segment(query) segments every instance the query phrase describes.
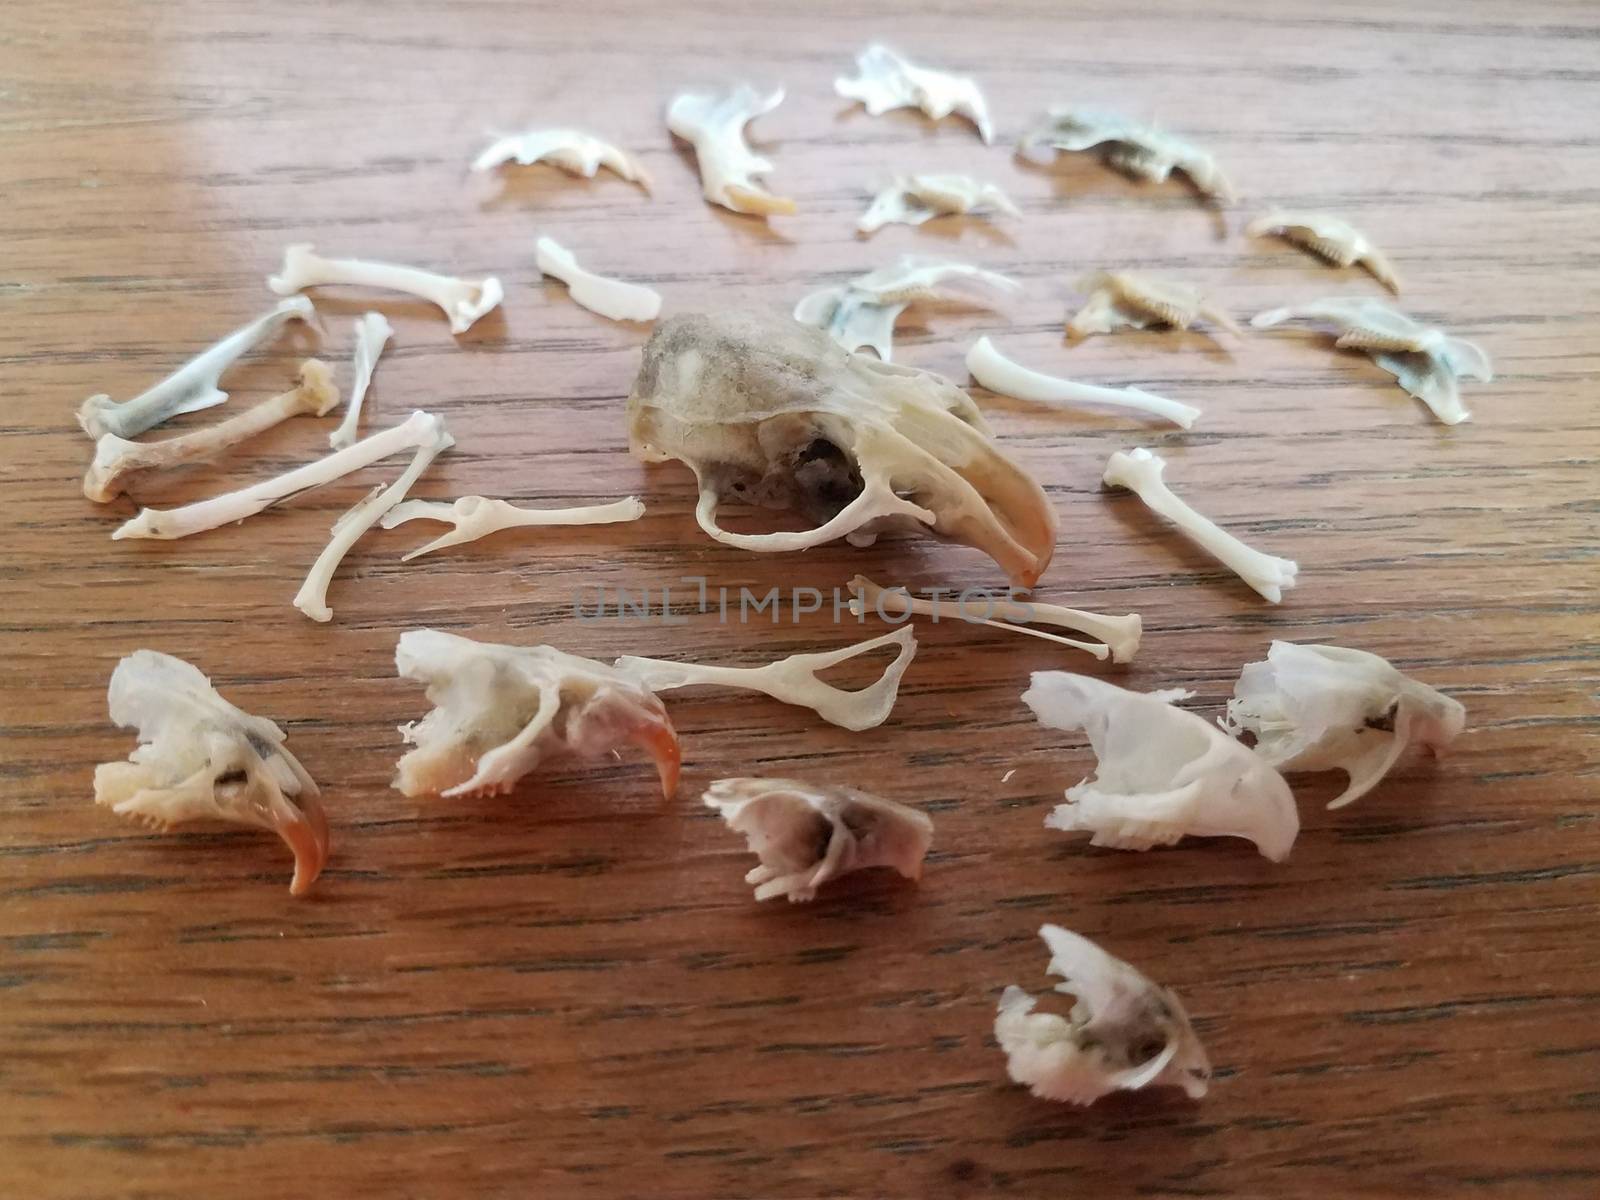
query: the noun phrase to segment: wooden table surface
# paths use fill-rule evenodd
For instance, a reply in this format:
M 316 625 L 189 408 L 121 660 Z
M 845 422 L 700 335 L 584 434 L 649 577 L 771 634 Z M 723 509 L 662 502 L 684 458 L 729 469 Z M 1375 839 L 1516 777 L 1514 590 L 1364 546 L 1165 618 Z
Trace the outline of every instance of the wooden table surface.
M 0 19 L 0 507 L 6 527 L 0 582 L 0 1194 L 22 1197 L 295 1196 L 1593 1196 L 1600 1192 L 1600 863 L 1596 760 L 1600 142 L 1600 15 L 1581 4 L 1138 4 L 861 5 L 289 3 L 14 0 Z M 1024 292 L 1000 311 L 910 313 L 898 334 L 898 361 L 953 374 L 979 333 L 1042 370 L 1146 387 L 1205 409 L 1189 435 L 1103 411 L 1058 414 L 977 392 L 1006 448 L 1047 486 L 1062 528 L 1040 598 L 1145 617 L 1145 647 L 1129 669 L 981 627 L 919 625 L 920 650 L 887 724 L 855 735 L 763 698 L 698 689 L 669 700 L 685 746 L 685 786 L 665 809 L 641 760 L 549 769 L 505 799 L 409 801 L 390 787 L 401 725 L 428 707 L 391 664 L 398 632 L 424 625 L 606 658 L 626 652 L 749 664 L 880 633 L 828 613 L 752 623 L 575 620 L 579 588 L 839 586 L 857 571 L 912 586 L 1000 582 L 978 553 L 917 538 L 761 557 L 712 544 L 694 528 L 689 472 L 629 458 L 621 410 L 647 329 L 602 321 L 538 278 L 532 242 L 551 233 L 590 266 L 658 287 L 670 312 L 722 307 L 774 311 L 908 250 L 958 257 L 1015 275 Z M 457 436 L 417 495 L 495 494 L 543 506 L 643 496 L 647 517 L 612 529 L 524 531 L 402 566 L 417 527 L 363 539 L 338 575 L 327 627 L 289 606 L 332 521 L 398 459 L 232 527 L 180 542 L 110 542 L 133 501 L 94 507 L 78 491 L 90 448 L 72 416 L 88 393 L 130 396 L 271 303 L 262 281 L 291 244 L 504 279 L 505 305 L 455 340 L 428 306 L 352 292 L 318 293 L 328 356 L 347 385 L 351 316 L 380 306 L 397 328 L 369 401 L 369 429 L 426 406 Z M 1326 812 L 1338 777 L 1297 778 L 1304 831 L 1281 866 L 1233 840 L 1139 854 L 1099 850 L 1040 823 L 1094 762 L 1081 737 L 1041 730 L 1017 699 L 1032 669 L 1086 670 L 1140 689 L 1186 686 L 1209 717 L 1274 636 L 1372 649 L 1467 704 L 1471 730 L 1443 762 L 1411 760 L 1357 806 Z M 279 721 L 328 800 L 335 850 L 312 896 L 291 899 L 285 850 L 271 836 L 222 827 L 157 836 L 91 805 L 92 769 L 134 746 L 107 718 L 104 687 L 118 657 L 144 646 L 192 660 L 241 706 Z M 1342 212 L 1393 254 L 1409 311 L 1485 345 L 1498 379 L 1464 389 L 1475 420 L 1446 429 L 1373 365 L 1301 330 L 1223 342 L 1161 332 L 1062 342 L 1072 280 L 1095 267 L 1130 267 L 1203 285 L 1236 314 L 1324 295 L 1383 296 L 1375 282 L 1238 231 L 1268 205 Z M 990 1025 L 1001 986 L 1044 987 L 1043 921 L 1078 929 L 1181 992 L 1218 1068 L 1203 1102 L 1162 1091 L 1060 1107 L 1008 1083 Z M 742 773 L 790 775 L 874 789 L 931 813 L 937 836 L 922 885 L 858 875 L 809 906 L 751 902 L 744 844 L 698 803 L 706 782 Z M 1181 186 L 1134 185 L 1082 155 L 1030 169 L 1009 152 L 1031 118 L 1065 100 L 1150 114 L 1215 151 L 1246 197 L 1220 220 Z M 661 115 L 676 90 L 746 79 L 790 94 L 753 132 L 800 214 L 764 223 L 709 207 Z M 1300 560 L 1301 584 L 1274 608 L 1098 478 L 1107 454 L 1138 443 L 1161 449 L 1176 489 L 1255 546 Z M 851 111 L 830 87 L 872 37 L 982 82 L 999 130 L 987 149 L 965 123 Z M 967 171 L 1008 188 L 1022 218 L 852 233 L 871 188 L 895 171 Z M 538 168 L 469 175 L 486 130 L 569 123 L 638 152 L 657 191 Z M 300 419 L 225 462 L 148 485 L 137 498 L 167 506 L 321 454 L 329 420 Z M 231 407 L 173 423 L 197 426 L 284 387 L 307 343 L 289 337 L 229 376 Z

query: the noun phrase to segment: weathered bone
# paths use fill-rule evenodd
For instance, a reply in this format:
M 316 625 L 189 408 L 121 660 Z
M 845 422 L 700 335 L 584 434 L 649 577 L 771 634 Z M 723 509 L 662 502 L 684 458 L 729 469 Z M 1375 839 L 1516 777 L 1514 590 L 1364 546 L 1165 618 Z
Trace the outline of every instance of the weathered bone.
M 523 509 L 504 500 L 465 495 L 448 504 L 434 501 L 410 500 L 396 506 L 381 518 L 381 527 L 388 529 L 415 519 L 449 522 L 455 526 L 454 530 L 403 555 L 401 561 L 408 561 L 437 550 L 474 541 L 504 529 L 534 526 L 571 526 L 628 522 L 639 519 L 645 513 L 645 507 L 635 496 L 606 504 L 542 510 Z
M 501 281 L 491 276 L 475 282 L 401 265 L 352 259 L 329 259 L 316 255 L 311 244 L 297 244 L 287 247 L 281 273 L 266 280 L 270 289 L 279 295 L 290 295 L 308 288 L 326 286 L 356 286 L 404 292 L 437 305 L 448 316 L 452 333 L 461 334 L 504 299 Z
M 891 110 L 906 107 L 917 107 L 932 120 L 938 121 L 954 113 L 971 120 L 985 144 L 992 142 L 992 128 L 983 94 L 972 79 L 936 70 L 918 67 L 883 45 L 876 43 L 857 56 L 858 78 L 840 77 L 835 80 L 835 92 L 842 97 L 860 102 L 870 115 L 877 116 Z

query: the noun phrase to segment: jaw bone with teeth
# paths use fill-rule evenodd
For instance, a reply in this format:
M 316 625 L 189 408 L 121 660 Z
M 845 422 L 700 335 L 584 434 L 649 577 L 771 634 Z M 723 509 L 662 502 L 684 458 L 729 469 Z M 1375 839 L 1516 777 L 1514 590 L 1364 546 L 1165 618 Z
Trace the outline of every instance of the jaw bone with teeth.
M 866 546 L 884 529 L 920 526 L 989 554 L 1019 586 L 1033 586 L 1051 559 L 1056 531 L 1056 516 L 1038 483 L 997 449 L 972 399 L 942 377 L 845 352 L 820 331 L 782 320 L 722 313 L 683 315 L 661 324 L 648 344 L 628 403 L 630 446 L 643 461 L 678 459 L 695 471 L 701 492 L 695 517 L 706 534 L 726 544 L 756 551 L 800 550 L 841 538 Z M 719 527 L 715 510 L 726 499 L 802 513 L 819 524 L 804 532 L 740 534 Z

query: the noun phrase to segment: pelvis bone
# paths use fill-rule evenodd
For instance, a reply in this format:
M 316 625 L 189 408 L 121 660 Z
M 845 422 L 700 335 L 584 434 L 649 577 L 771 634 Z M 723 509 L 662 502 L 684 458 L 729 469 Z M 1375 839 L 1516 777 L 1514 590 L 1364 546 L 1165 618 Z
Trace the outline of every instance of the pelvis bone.
M 1057 517 L 1038 483 L 996 448 L 981 415 L 968 395 L 940 376 L 845 352 L 822 331 L 777 319 L 720 313 L 680 315 L 661 324 L 644 349 L 642 366 L 628 401 L 630 446 L 643 461 L 678 459 L 695 471 L 701 494 L 695 517 L 703 530 L 718 541 L 757 552 L 801 550 L 843 537 L 864 547 L 882 530 L 917 526 L 986 552 L 1019 586 L 1032 587 L 1052 558 Z M 717 506 L 726 499 L 799 512 L 819 523 L 805 532 L 735 533 L 717 525 Z

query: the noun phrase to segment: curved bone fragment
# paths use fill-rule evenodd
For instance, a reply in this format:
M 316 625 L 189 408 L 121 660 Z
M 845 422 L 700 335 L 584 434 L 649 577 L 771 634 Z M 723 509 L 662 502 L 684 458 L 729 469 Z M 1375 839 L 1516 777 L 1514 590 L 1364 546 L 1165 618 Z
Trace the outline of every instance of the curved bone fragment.
M 858 574 L 847 585 L 854 598 L 848 607 L 858 617 L 870 611 L 886 621 L 895 616 L 926 615 L 938 620 L 953 611 L 961 620 L 1058 642 L 1093 654 L 1096 658 L 1121 663 L 1131 661 L 1140 645 L 1143 619 L 1137 614 L 1110 616 L 1041 602 L 992 597 L 981 589 L 984 616 L 975 616 L 972 612 L 981 602 L 975 601 L 969 606 L 966 593 L 961 593 L 954 605 L 939 605 L 935 600 L 913 597 L 903 588 L 885 588 Z M 1049 624 L 1090 634 L 1105 644 L 1085 643 L 1026 627 L 1031 623 Z
M 705 532 L 720 542 L 755 551 L 799 550 L 843 537 L 860 546 L 888 528 L 924 528 L 987 553 L 1022 587 L 1032 586 L 1049 562 L 1055 543 L 1056 514 L 1038 484 L 996 448 L 971 398 L 939 376 L 846 353 L 821 332 L 788 322 L 725 313 L 678 315 L 661 324 L 644 348 L 642 365 L 628 401 L 630 448 L 644 462 L 678 459 L 694 470 L 701 494 L 695 517 Z M 737 534 L 716 524 L 717 505 L 730 500 L 801 512 L 820 524 L 806 533 Z
M 744 137 L 744 126 L 755 117 L 771 112 L 785 99 L 781 87 L 764 96 L 745 84 L 721 94 L 680 94 L 670 103 L 666 118 L 670 133 L 694 146 L 705 198 L 710 202 L 740 213 L 760 215 L 791 215 L 797 210 L 793 200 L 767 192 L 757 180 L 774 170 L 769 160 L 752 153 Z
M 590 135 L 571 129 L 530 130 L 520 134 L 501 135 L 472 162 L 471 169 L 482 173 L 512 161 L 525 166 L 541 162 L 549 163 L 574 176 L 594 179 L 600 167 L 605 167 L 626 181 L 635 183 L 648 193 L 652 182 L 647 172 L 630 156 L 613 145 Z
M 297 244 L 287 247 L 281 272 L 267 279 L 268 288 L 279 295 L 287 295 L 317 286 L 352 286 L 401 291 L 437 305 L 448 316 L 452 333 L 461 334 L 504 299 L 501 281 L 489 276 L 478 282 L 445 276 L 412 267 L 353 259 L 326 259 L 315 254 L 311 244 Z
M 1142 447 L 1130 451 L 1114 453 L 1108 461 L 1102 480 L 1107 486 L 1125 488 L 1134 492 L 1146 506 L 1174 523 L 1182 531 L 1235 573 L 1256 592 L 1272 603 L 1281 602 L 1282 591 L 1295 586 L 1298 569 L 1296 561 L 1271 556 L 1252 548 L 1198 513 L 1171 491 L 1163 481 L 1166 461 Z
M 1045 165 L 1056 151 L 1077 152 L 1101 148 L 1102 159 L 1111 167 L 1133 178 L 1163 184 L 1175 170 L 1184 173 L 1203 196 L 1222 203 L 1232 203 L 1236 196 L 1232 185 L 1211 154 L 1152 125 L 1136 122 L 1116 113 L 1076 106 L 1050 108 L 1047 116 L 1021 139 L 1016 153 L 1028 160 Z
M 743 778 L 717 779 L 703 795 L 704 805 L 717 810 L 728 828 L 745 835 L 749 848 L 761 862 L 744 876 L 758 902 L 784 895 L 791 903 L 814 900 L 817 890 L 832 879 L 866 868 L 891 867 L 907 879 L 920 880 L 923 860 L 932 841 L 932 819 L 915 809 L 850 787 L 813 785 L 791 778 Z
M 1202 412 L 1198 408 L 1135 388 L 1115 388 L 1083 383 L 1049 375 L 1026 368 L 1004 356 L 987 337 L 982 337 L 970 348 L 965 361 L 969 372 L 982 387 L 994 392 L 1030 402 L 1059 408 L 1083 403 L 1108 405 L 1155 415 L 1186 429 L 1191 428 Z
M 315 327 L 315 313 L 310 299 L 298 295 L 280 302 L 273 310 L 234 331 L 136 398 L 120 403 L 112 401 L 108 395 L 98 394 L 84 401 L 77 414 L 80 427 L 96 441 L 108 434 L 127 439 L 151 429 L 175 415 L 202 410 L 223 403 L 229 395 L 218 386 L 222 374 L 247 352 L 271 339 L 289 320 L 302 320 Z
M 545 762 L 563 757 L 594 759 L 629 744 L 645 750 L 655 762 L 664 799 L 670 799 L 677 787 L 681 758 L 676 732 L 659 698 L 639 683 L 603 664 L 545 646 L 521 647 L 480 642 L 430 628 L 403 632 L 396 646 L 396 668 L 401 677 L 427 685 L 427 698 L 435 707 L 421 721 L 399 727 L 405 742 L 415 747 L 400 759 L 395 787 L 406 795 L 476 796 L 508 794 L 520 779 Z
M 403 555 L 401 561 L 408 561 L 437 550 L 474 541 L 504 529 L 534 526 L 572 526 L 629 522 L 641 518 L 646 508 L 635 496 L 605 504 L 538 510 L 522 508 L 503 500 L 473 495 L 459 498 L 448 504 L 434 501 L 412 500 L 400 504 L 382 516 L 381 525 L 385 530 L 417 519 L 450 522 L 455 529 Z
M 1255 753 L 1282 771 L 1345 771 L 1349 785 L 1328 807 L 1338 809 L 1362 797 L 1380 782 L 1410 746 L 1422 746 L 1438 757 L 1465 727 L 1465 709 L 1458 701 L 1405 676 L 1379 655 L 1330 645 L 1300 645 L 1274 640 L 1265 661 L 1246 664 L 1226 710 L 1225 727 L 1236 735 L 1247 731 L 1255 736 Z
M 893 329 L 900 315 L 914 303 L 946 303 L 987 306 L 992 295 L 1016 292 L 1020 286 L 1009 277 L 964 263 L 907 254 L 890 265 L 855 278 L 842 287 L 822 289 L 803 298 L 793 312 L 794 319 L 805 325 L 826 330 L 836 343 L 851 352 L 870 346 L 884 363 L 891 360 Z
M 1249 223 L 1244 232 L 1253 237 L 1276 236 L 1303 247 L 1337 267 L 1364 266 L 1381 284 L 1397 295 L 1401 289 L 1400 281 L 1389 259 L 1365 235 L 1341 218 L 1325 214 L 1275 210 Z
M 168 510 L 145 508 L 111 534 L 114 541 L 129 538 L 177 539 L 245 519 L 286 498 L 336 480 L 393 454 L 428 444 L 435 438 L 437 418 L 417 410 L 404 422 L 284 474 L 229 493 Z
M 284 745 L 285 735 L 273 722 L 244 712 L 220 697 L 202 672 L 187 662 L 157 651 L 139 650 L 122 659 L 112 674 L 108 692 L 111 721 L 137 730 L 139 743 L 127 762 L 103 763 L 94 771 L 95 803 L 162 830 L 191 821 L 213 819 L 275 832 L 291 850 L 296 861 L 290 894 L 305 895 L 329 857 L 329 831 L 316 784 Z
M 1153 279 L 1136 273 L 1102 271 L 1091 274 L 1079 282 L 1078 289 L 1089 293 L 1087 301 L 1067 323 L 1067 330 L 1074 338 L 1128 327 L 1142 329 L 1153 325 L 1188 330 L 1201 318 L 1239 337 L 1243 332 L 1230 315 L 1207 300 L 1199 289 L 1187 284 Z
M 1052 954 L 1046 971 L 1064 979 L 1053 990 L 1076 998 L 1069 1016 L 1034 1012 L 1037 1000 L 1015 984 L 1004 988 L 994 1030 L 1013 1082 L 1027 1085 L 1036 1097 L 1087 1106 L 1110 1092 L 1156 1086 L 1181 1086 L 1192 1100 L 1206 1095 L 1211 1074 L 1210 1062 L 1177 995 L 1080 935 L 1047 923 L 1038 931 Z
M 1173 844 L 1185 836 L 1244 838 L 1253 842 L 1264 856 L 1275 862 L 1285 860 L 1300 828 L 1293 797 L 1281 775 L 1261 757 L 1200 716 L 1172 706 L 1172 701 L 1190 695 L 1182 690 L 1139 694 L 1093 678 L 1059 671 L 1033 672 L 1031 686 L 1021 697 L 1044 727 L 1086 732 L 1098 761 L 1095 774 L 1065 791 L 1067 803 L 1057 806 L 1045 820 L 1046 827 L 1072 832 L 1091 832 L 1091 844 L 1133 850 Z
M 1459 397 L 1458 379 L 1467 378 L 1490 383 L 1494 377 L 1489 357 L 1478 345 L 1426 325 L 1377 300 L 1334 297 L 1296 306 L 1288 306 L 1259 313 L 1250 321 L 1254 328 L 1269 328 L 1291 320 L 1325 321 L 1340 330 L 1335 347 L 1365 351 L 1377 365 L 1394 375 L 1402 388 L 1426 404 L 1438 420 L 1450 426 L 1471 419 Z
M 992 141 L 992 127 L 983 95 L 973 79 L 931 69 L 917 67 L 890 49 L 875 43 L 857 56 L 858 78 L 840 77 L 835 80 L 835 91 L 839 96 L 860 102 L 869 115 L 876 116 L 905 106 L 918 108 L 932 120 L 939 121 L 954 113 L 970 120 L 986 145 Z
M 354 321 L 353 378 L 350 399 L 341 423 L 329 436 L 329 446 L 337 450 L 354 443 L 359 424 L 364 400 L 378 359 L 393 333 L 391 325 L 381 313 L 369 312 Z
M 661 309 L 661 295 L 647 287 L 592 273 L 581 267 L 571 253 L 548 236 L 541 236 L 537 242 L 536 262 L 540 271 L 567 284 L 573 300 L 587 309 L 611 320 L 646 322 L 655 320 Z
M 999 187 L 961 174 L 898 176 L 891 185 L 878 193 L 856 227 L 860 233 L 871 234 L 890 222 L 916 226 L 942 215 L 987 215 L 998 212 L 1020 217 L 1020 211 Z
M 797 654 L 757 668 L 728 667 L 678 662 L 626 655 L 615 660 L 615 669 L 656 693 L 688 686 L 712 685 L 759 692 L 787 704 L 810 708 L 828 722 L 853 731 L 873 728 L 887 719 L 896 701 L 900 681 L 916 652 L 917 643 L 909 626 L 873 639 L 833 651 Z M 823 672 L 850 659 L 892 644 L 900 648 L 877 681 L 854 692 L 835 687 L 817 677 Z
M 85 496 L 96 503 L 106 503 L 125 492 L 134 477 L 188 463 L 206 461 L 296 415 L 325 415 L 338 403 L 339 395 L 327 365 L 311 358 L 300 365 L 300 382 L 295 388 L 256 405 L 222 422 L 173 438 L 151 443 L 132 442 L 107 432 L 96 443 L 96 454 L 82 482 Z
M 412 461 L 388 487 L 380 487 L 342 516 L 333 527 L 329 541 L 314 563 L 293 601 L 295 607 L 314 620 L 327 623 L 333 615 L 325 597 L 334 574 L 345 556 L 358 540 L 403 500 L 411 488 L 437 455 L 454 444 L 441 419 L 434 416 L 432 436 L 417 448 Z

